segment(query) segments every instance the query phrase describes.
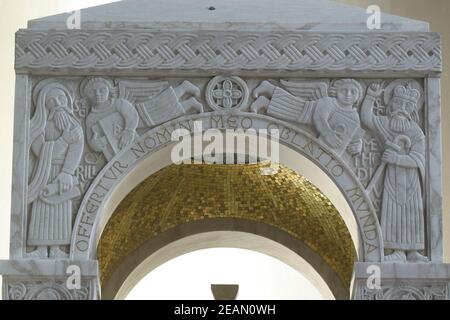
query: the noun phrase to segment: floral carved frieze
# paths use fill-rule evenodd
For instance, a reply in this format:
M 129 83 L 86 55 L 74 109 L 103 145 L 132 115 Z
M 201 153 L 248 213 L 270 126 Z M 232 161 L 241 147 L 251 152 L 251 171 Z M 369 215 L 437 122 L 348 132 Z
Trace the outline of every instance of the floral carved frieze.
M 16 70 L 52 68 L 53 69 L 82 69 L 165 70 L 170 69 L 189 70 L 208 69 L 231 70 L 280 70 L 299 71 L 303 70 L 356 71 L 392 71 L 405 72 L 409 71 L 440 72 L 442 67 L 440 36 L 435 33 L 319 33 L 284 32 L 276 33 L 204 31 L 193 33 L 170 31 L 165 32 L 139 31 L 94 31 L 72 30 L 42 32 L 37 30 L 20 30 L 16 36 Z

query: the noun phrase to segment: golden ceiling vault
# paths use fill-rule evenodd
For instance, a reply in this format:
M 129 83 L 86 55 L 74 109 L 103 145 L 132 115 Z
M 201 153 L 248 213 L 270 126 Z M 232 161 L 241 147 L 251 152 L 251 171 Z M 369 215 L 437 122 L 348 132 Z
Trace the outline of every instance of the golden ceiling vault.
M 339 277 L 345 286 L 349 286 L 356 255 L 355 249 L 347 228 L 339 213 L 328 199 L 305 178 L 285 167 L 281 166 L 276 174 L 268 174 L 263 170 L 271 167 L 269 163 L 228 165 L 194 164 L 169 166 L 150 176 L 127 195 L 117 208 L 105 228 L 99 243 L 98 252 L 102 284 L 108 279 L 124 258 L 150 239 L 170 229 L 185 223 L 213 218 L 235 218 L 261 222 L 277 228 L 302 241 L 325 260 Z

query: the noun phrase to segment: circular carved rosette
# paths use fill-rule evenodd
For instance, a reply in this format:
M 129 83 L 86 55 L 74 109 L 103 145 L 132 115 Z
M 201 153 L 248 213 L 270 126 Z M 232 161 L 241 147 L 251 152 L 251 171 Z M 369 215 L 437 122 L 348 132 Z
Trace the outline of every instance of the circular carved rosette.
M 226 109 L 240 110 L 247 106 L 247 104 L 249 97 L 249 90 L 245 81 L 238 77 L 234 76 L 217 76 L 210 81 L 206 90 L 206 100 L 209 106 L 214 110 L 218 111 Z

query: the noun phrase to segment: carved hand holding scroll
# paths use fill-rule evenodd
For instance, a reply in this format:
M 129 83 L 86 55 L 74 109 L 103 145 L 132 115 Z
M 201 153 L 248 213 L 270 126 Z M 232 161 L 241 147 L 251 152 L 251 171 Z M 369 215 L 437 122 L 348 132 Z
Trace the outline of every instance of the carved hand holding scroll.
M 30 179 L 28 197 L 28 201 L 31 205 L 30 220 L 28 230 L 28 245 L 36 248 L 29 256 L 37 258 L 45 258 L 49 256 L 53 258 L 62 258 L 67 257 L 67 253 L 59 248 L 70 244 L 72 228 L 72 199 L 81 195 L 78 186 L 78 181 L 74 174 L 82 155 L 84 144 L 84 137 L 82 129 L 78 121 L 73 114 L 73 99 L 68 89 L 60 83 L 52 82 L 37 86 L 34 93 L 36 110 L 30 124 L 30 151 L 38 158 L 38 162 L 34 169 Z

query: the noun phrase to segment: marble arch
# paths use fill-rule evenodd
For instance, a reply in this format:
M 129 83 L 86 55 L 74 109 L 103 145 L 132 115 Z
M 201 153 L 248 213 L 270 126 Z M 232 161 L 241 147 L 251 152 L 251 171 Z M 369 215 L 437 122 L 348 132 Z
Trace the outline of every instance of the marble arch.
M 329 183 L 336 185 L 341 195 L 331 195 L 341 208 L 346 206 L 342 202 L 347 202 L 358 226 L 358 236 L 353 235 L 356 243 L 361 238 L 361 261 L 380 261 L 382 257 L 382 244 L 375 211 L 368 200 L 364 198 L 365 192 L 352 171 L 338 159 L 326 152 L 326 147 L 308 134 L 276 119 L 272 118 L 245 113 L 238 113 L 231 115 L 227 112 L 215 112 L 198 116 L 188 116 L 188 119 L 181 118 L 147 132 L 133 146 L 117 155 L 96 177 L 81 203 L 74 229 L 80 231 L 73 233 L 71 252 L 72 259 L 87 259 L 95 257 L 98 234 L 121 199 L 121 196 L 111 196 L 111 194 L 126 195 L 138 183 L 132 179 L 137 176 L 131 172 L 135 169 L 141 174 L 140 179 L 145 178 L 150 172 L 137 168 L 149 155 L 174 142 L 168 139 L 159 145 L 146 148 L 144 141 L 157 141 L 158 132 L 164 132 L 167 138 L 169 130 L 180 127 L 180 123 L 185 128 L 193 128 L 193 121 L 203 120 L 203 129 L 207 130 L 212 125 L 222 123 L 226 125 L 220 129 L 230 129 L 238 123 L 247 123 L 246 129 L 248 124 L 255 123 L 254 128 L 264 128 L 276 126 L 281 132 L 281 142 L 310 161 L 316 166 L 306 163 L 315 172 L 308 177 L 314 182 L 319 177 L 327 181 L 320 184 L 326 188 Z M 325 178 L 317 173 L 318 169 L 323 171 L 329 178 Z M 160 157 L 157 167 L 161 168 L 164 163 Z M 125 186 L 125 190 L 114 190 L 119 185 Z M 286 132 L 291 132 L 288 139 L 282 139 Z
M 342 217 L 351 235 L 356 251 L 358 257 L 363 256 L 361 242 L 357 222 L 353 213 L 345 198 L 327 174 L 319 169 L 314 163 L 287 146 L 280 144 L 280 159 L 279 164 L 283 165 L 293 170 L 313 183 L 334 205 Z M 170 153 L 174 144 L 169 143 L 167 146 L 161 148 L 147 156 L 125 175 L 123 180 L 111 191 L 109 196 L 103 206 L 102 215 L 98 219 L 95 235 L 93 238 L 96 242 L 91 247 L 91 252 L 95 253 L 100 237 L 104 229 L 112 214 L 119 204 L 136 186 L 154 173 L 172 164 Z
M 225 225 L 231 221 L 224 221 L 223 226 L 216 225 L 219 231 L 199 232 L 201 223 L 197 223 L 197 227 L 191 224 L 197 233 L 193 235 L 187 235 L 168 244 L 156 250 L 155 239 L 144 244 L 143 247 L 124 259 L 111 278 L 104 282 L 102 286 L 102 299 L 124 299 L 138 282 L 149 273 L 162 264 L 178 256 L 197 250 L 222 247 L 246 249 L 262 253 L 276 258 L 302 273 L 319 291 L 325 299 L 331 300 L 336 299 L 344 300 L 349 298 L 351 287 L 343 285 L 341 281 L 324 261 L 319 259 L 312 252 L 308 252 L 307 247 L 291 238 L 278 234 L 277 241 L 248 231 L 224 231 Z M 242 230 L 246 228 L 252 229 L 250 220 L 240 225 Z M 296 252 L 282 243 L 284 239 L 286 245 L 294 245 Z M 309 262 L 301 256 L 307 255 Z
M 115 191 L 119 200 L 127 196 L 116 190 L 131 190 L 130 181 L 119 182 L 150 154 L 158 149 L 151 158 L 156 161 L 168 144 L 170 132 L 178 125 L 190 129 L 193 119 L 202 120 L 204 128 L 263 128 L 277 126 L 281 132 L 280 139 L 287 149 L 302 156 L 322 170 L 347 203 L 332 200 L 344 217 L 349 207 L 358 226 L 359 260 L 355 263 L 353 299 L 449 299 L 449 266 L 443 263 L 440 110 L 441 40 L 425 22 L 384 14 L 381 30 L 366 29 L 367 15 L 365 10 L 325 0 L 277 1 L 277 11 L 273 11 L 273 1 L 260 0 L 256 17 L 253 1 L 160 1 L 128 0 L 81 11 L 82 22 L 80 30 L 67 30 L 67 14 L 33 20 L 16 34 L 16 85 L 11 220 L 10 260 L 0 262 L 4 299 L 99 299 L 99 271 L 95 253 L 100 232 L 117 203 L 104 201 Z M 67 270 L 75 266 L 81 273 L 81 287 L 67 287 Z M 372 268 L 381 270 L 381 287 L 368 287 Z M 217 10 L 206 10 L 213 3 Z

